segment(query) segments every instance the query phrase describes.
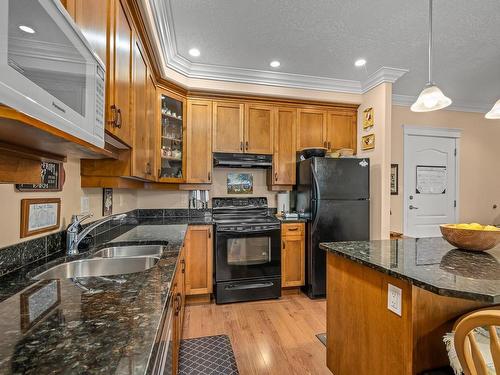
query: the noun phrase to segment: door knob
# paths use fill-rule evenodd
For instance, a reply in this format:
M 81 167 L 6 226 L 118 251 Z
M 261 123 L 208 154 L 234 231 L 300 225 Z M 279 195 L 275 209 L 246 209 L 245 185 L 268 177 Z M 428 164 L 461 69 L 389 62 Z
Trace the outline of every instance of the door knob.
M 410 205 L 409 208 L 410 210 L 417 209 L 419 208 L 412 205 Z

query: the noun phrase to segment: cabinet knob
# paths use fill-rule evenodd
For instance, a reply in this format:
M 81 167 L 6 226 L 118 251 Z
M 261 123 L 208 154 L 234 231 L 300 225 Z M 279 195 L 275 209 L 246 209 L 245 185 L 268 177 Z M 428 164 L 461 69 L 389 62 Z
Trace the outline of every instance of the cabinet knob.
M 246 149 L 248 152 L 249 147 L 249 143 L 247 140 L 245 144 L 246 145 Z
M 119 107 L 116 112 L 117 113 L 115 127 L 117 128 L 121 128 L 122 123 L 122 119 L 121 110 Z
M 240 144 L 240 150 L 243 151 L 243 141 L 241 141 Z
M 279 173 L 275 172 L 275 181 L 278 181 L 278 174 Z

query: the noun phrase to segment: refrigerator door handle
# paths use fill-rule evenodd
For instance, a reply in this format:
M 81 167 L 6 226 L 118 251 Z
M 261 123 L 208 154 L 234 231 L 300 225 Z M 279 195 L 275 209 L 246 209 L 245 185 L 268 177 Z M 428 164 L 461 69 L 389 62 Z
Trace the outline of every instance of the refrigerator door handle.
M 320 190 L 319 188 L 318 177 L 315 169 L 313 165 L 312 169 L 313 182 L 315 193 L 315 198 L 313 201 L 315 207 L 314 208 L 314 217 L 312 227 L 312 232 L 314 232 L 315 231 L 319 220 L 320 200 Z

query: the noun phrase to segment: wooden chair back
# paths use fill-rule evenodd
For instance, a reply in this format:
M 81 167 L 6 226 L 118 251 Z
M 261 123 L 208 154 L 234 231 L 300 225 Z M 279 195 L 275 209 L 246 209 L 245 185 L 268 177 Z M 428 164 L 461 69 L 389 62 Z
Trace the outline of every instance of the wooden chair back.
M 454 346 L 460 363 L 463 369 L 464 375 L 489 375 L 488 369 L 484 358 L 481 352 L 473 330 L 479 327 L 483 327 L 488 330 L 490 338 L 490 350 L 496 373 L 500 375 L 500 342 L 497 333 L 496 327 L 500 327 L 500 306 L 493 309 L 485 309 L 476 311 L 469 314 L 460 319 L 455 326 Z

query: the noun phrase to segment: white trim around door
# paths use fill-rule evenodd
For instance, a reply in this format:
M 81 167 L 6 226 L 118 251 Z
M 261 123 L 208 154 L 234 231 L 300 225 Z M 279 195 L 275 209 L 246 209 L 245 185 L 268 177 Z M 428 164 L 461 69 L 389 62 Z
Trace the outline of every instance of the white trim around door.
M 458 220 L 459 206 L 460 202 L 459 185 L 460 178 L 459 171 L 460 140 L 462 131 L 461 129 L 447 128 L 438 128 L 426 126 L 402 125 L 403 129 L 403 166 L 404 170 L 403 185 L 403 231 L 405 235 L 408 234 L 408 217 L 410 201 L 408 189 L 410 178 L 411 169 L 408 168 L 409 162 L 408 147 L 410 140 L 410 136 L 422 136 L 429 137 L 450 138 L 455 139 L 455 200 L 454 215 L 456 220 Z

